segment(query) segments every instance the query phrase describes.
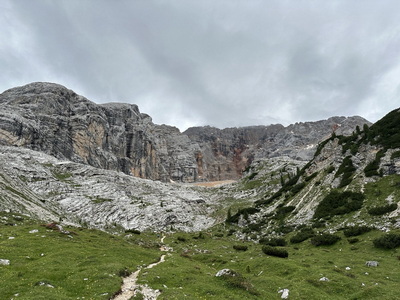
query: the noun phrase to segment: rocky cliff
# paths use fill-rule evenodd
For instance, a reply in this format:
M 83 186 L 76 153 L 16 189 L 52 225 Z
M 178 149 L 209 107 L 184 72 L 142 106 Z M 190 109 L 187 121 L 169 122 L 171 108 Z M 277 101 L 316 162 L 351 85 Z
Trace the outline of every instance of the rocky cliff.
M 33 83 L 8 90 L 0 95 L 0 144 L 11 146 L 20 146 L 52 155 L 60 159 L 66 159 L 104 169 L 120 171 L 137 177 L 167 182 L 171 180 L 183 182 L 208 181 L 231 179 L 238 179 L 253 160 L 265 157 L 287 156 L 291 158 L 304 161 L 310 159 L 318 143 L 335 131 L 339 134 L 350 134 L 355 128 L 369 122 L 359 117 L 334 117 L 327 120 L 315 122 L 298 123 L 285 127 L 281 125 L 260 126 L 220 129 L 209 127 L 198 127 L 190 128 L 182 134 L 177 128 L 165 125 L 155 125 L 149 115 L 141 113 L 136 105 L 118 103 L 96 104 L 68 89 L 60 85 L 51 83 Z
M 141 113 L 136 105 L 113 103 L 98 105 L 60 85 L 49 83 L 33 83 L 24 86 L 11 89 L 6 91 L 0 95 L 0 144 L 7 145 L 21 146 L 46 153 L 61 159 L 66 159 L 104 169 L 120 171 L 138 177 L 156 180 L 167 181 L 171 178 L 188 181 L 196 180 L 196 165 L 193 153 L 200 151 L 198 146 L 190 141 L 187 136 L 181 134 L 177 128 L 169 126 L 153 124 L 150 116 Z
M 256 126 L 237 128 L 227 128 L 222 130 L 212 127 L 196 127 L 190 128 L 184 132 L 192 141 L 200 145 L 201 151 L 197 153 L 196 157 L 197 161 L 199 178 L 204 177 L 210 180 L 237 179 L 241 177 L 242 173 L 251 163 L 255 159 L 268 158 L 286 156 L 299 161 L 307 161 L 311 159 L 319 142 L 330 136 L 333 132 L 343 135 L 350 135 L 355 129 L 358 126 L 362 128 L 364 124 L 371 124 L 366 120 L 357 116 L 352 117 L 333 117 L 328 119 L 315 122 L 296 123 L 285 127 L 281 124 L 265 126 Z

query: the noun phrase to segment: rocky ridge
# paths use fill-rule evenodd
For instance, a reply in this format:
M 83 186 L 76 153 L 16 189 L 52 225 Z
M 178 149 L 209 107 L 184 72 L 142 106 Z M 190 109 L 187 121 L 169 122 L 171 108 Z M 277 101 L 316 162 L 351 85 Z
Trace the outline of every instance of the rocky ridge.
M 197 152 L 198 172 L 200 177 L 204 177 L 210 180 L 233 179 L 237 179 L 241 177 L 243 171 L 255 160 L 259 160 L 264 158 L 281 157 L 287 157 L 300 161 L 308 161 L 312 158 L 317 146 L 319 142 L 327 138 L 334 132 L 339 135 L 351 135 L 357 126 L 361 127 L 365 124 L 370 125 L 370 122 L 360 117 L 355 116 L 353 117 L 332 117 L 328 119 L 314 122 L 302 122 L 293 124 L 286 127 L 280 124 L 265 126 L 254 126 L 238 128 L 232 128 L 220 129 L 208 126 L 204 127 L 194 127 L 190 128 L 184 132 L 191 140 L 200 146 L 201 152 Z
M 240 178 L 244 169 L 249 166 L 254 159 L 265 157 L 287 156 L 299 160 L 309 160 L 318 142 L 331 134 L 332 130 L 336 130 L 339 134 L 350 134 L 355 128 L 369 122 L 359 117 L 334 117 L 327 120 L 315 122 L 298 123 L 285 127 L 281 125 L 260 126 L 220 129 L 209 127 L 200 127 L 190 128 L 182 134 L 176 127 L 154 124 L 150 116 L 141 113 L 136 105 L 118 103 L 96 104 L 68 89 L 58 84 L 38 82 L 10 89 L 0 94 L 0 145 L 19 146 L 46 153 L 61 159 L 90 165 L 102 169 L 119 171 L 138 177 L 166 182 L 173 181 L 186 182 L 223 180 Z

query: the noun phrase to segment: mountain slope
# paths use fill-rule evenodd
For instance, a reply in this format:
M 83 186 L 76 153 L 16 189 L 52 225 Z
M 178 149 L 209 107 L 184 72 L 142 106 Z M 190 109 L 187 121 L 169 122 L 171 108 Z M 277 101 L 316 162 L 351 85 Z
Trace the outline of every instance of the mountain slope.
M 283 168 L 279 170 L 274 170 L 268 165 L 268 161 L 260 161 L 252 166 L 244 179 L 248 186 L 253 182 L 255 207 L 253 210 L 241 210 L 229 220 L 254 229 L 258 236 L 267 235 L 277 231 L 307 225 L 316 227 L 321 226 L 331 230 L 335 230 L 356 224 L 373 226 L 380 229 L 400 227 L 398 202 L 400 197 L 400 141 L 398 133 L 400 129 L 400 110 L 395 110 L 370 127 L 365 125 L 362 131 L 358 126 L 355 132 L 347 137 L 334 134 L 319 145 L 313 159 L 302 168 Z M 382 211 L 382 215 L 376 216 L 372 211 Z M 249 211 L 253 214 L 245 213 Z
M 189 231 L 205 229 L 214 224 L 215 220 L 210 216 L 215 208 L 215 196 L 211 197 L 206 189 L 188 186 L 169 184 L 136 178 L 120 172 L 105 170 L 65 160 L 59 160 L 43 153 L 23 148 L 16 147 L 0 146 L 0 211 L 11 211 L 26 214 L 39 219 L 50 221 L 57 221 L 61 220 L 65 223 L 79 224 L 113 231 L 117 228 L 161 231 L 178 230 Z

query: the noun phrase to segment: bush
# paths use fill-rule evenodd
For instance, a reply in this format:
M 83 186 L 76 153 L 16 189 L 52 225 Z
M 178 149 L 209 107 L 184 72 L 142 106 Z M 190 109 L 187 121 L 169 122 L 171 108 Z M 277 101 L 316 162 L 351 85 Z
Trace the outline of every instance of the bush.
M 261 238 L 259 241 L 260 244 L 266 245 L 274 247 L 279 246 L 286 246 L 286 240 L 282 238 L 271 238 L 269 239 L 265 238 Z
M 311 244 L 315 245 L 313 246 L 331 245 L 335 244 L 337 242 L 341 239 L 340 237 L 332 234 L 328 234 L 326 233 L 324 234 L 318 235 L 311 238 Z
M 391 158 L 392 160 L 400 157 L 400 151 L 396 151 L 391 154 Z
M 239 209 L 237 213 L 231 216 L 228 215 L 226 222 L 231 223 L 236 223 L 238 222 L 241 215 L 243 215 L 244 218 L 247 219 L 249 215 L 254 214 L 260 211 L 259 209 L 252 207 L 246 207 L 248 208 Z
M 279 207 L 276 211 L 276 214 L 274 216 L 275 219 L 281 220 L 285 218 L 287 214 L 288 214 L 293 211 L 296 207 L 294 206 L 281 206 L 283 207 Z
M 263 246 L 262 249 L 263 252 L 267 255 L 279 257 L 283 258 L 287 258 L 288 257 L 288 253 L 285 249 L 272 247 L 273 246 Z
M 381 150 L 377 152 L 376 155 L 375 159 L 368 164 L 364 169 L 365 176 L 368 177 L 374 176 L 378 176 L 380 175 L 378 171 L 381 159 L 385 154 L 385 151 Z
M 303 242 L 304 241 L 314 236 L 315 235 L 313 230 L 310 228 L 305 228 L 299 232 L 290 239 L 290 243 L 294 244 Z
M 392 203 L 394 204 L 390 204 L 383 206 L 374 207 L 369 209 L 368 212 L 370 215 L 374 215 L 376 216 L 385 214 L 393 211 L 397 209 L 397 203 Z
M 233 245 L 233 249 L 240 251 L 246 251 L 248 250 L 248 246 L 244 245 Z
M 351 245 L 352 244 L 359 242 L 359 239 L 357 238 L 349 238 L 348 241 Z
M 346 237 L 357 236 L 370 231 L 372 230 L 372 228 L 367 226 L 352 226 L 354 227 L 350 227 L 344 230 L 344 234 Z
M 328 174 L 333 172 L 335 169 L 335 167 L 331 165 L 332 166 L 329 166 L 326 170 L 326 171 Z
M 179 236 L 178 235 L 177 240 L 181 242 L 186 242 L 186 238 L 181 236 Z
M 365 197 L 363 194 L 349 191 L 346 191 L 341 193 L 335 190 L 334 190 L 323 199 L 318 206 L 314 214 L 314 218 L 323 218 L 329 216 L 340 215 L 355 211 L 361 208 Z
M 128 229 L 124 231 L 126 232 L 124 233 L 131 233 L 139 235 L 142 233 L 138 230 L 136 229 Z
M 378 248 L 388 249 L 392 249 L 396 248 L 400 246 L 400 234 L 393 233 L 389 233 L 379 238 L 376 238 L 373 242 L 374 246 Z

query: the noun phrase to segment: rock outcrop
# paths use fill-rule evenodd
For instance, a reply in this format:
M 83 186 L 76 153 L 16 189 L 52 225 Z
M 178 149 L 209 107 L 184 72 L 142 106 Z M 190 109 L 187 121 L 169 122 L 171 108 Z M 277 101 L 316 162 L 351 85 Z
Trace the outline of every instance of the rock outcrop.
M 140 230 L 167 231 L 171 230 L 196 231 L 208 228 L 214 224 L 215 220 L 211 215 L 217 207 L 216 196 L 210 196 L 207 189 L 188 185 L 176 184 L 169 184 L 135 177 L 119 172 L 97 168 L 84 164 L 76 163 L 66 160 L 60 160 L 46 154 L 21 147 L 0 146 L 0 211 L 9 211 L 29 215 L 44 221 L 81 225 L 112 231 L 119 228 Z
M 311 160 L 318 144 L 318 143 L 330 136 L 332 132 L 343 135 L 350 135 L 358 125 L 361 129 L 364 124 L 370 125 L 370 122 L 360 117 L 355 116 L 353 117 L 333 117 L 328 119 L 315 122 L 296 123 L 285 127 L 281 124 L 265 126 L 256 126 L 237 128 L 227 128 L 222 130 L 212 127 L 194 127 L 190 128 L 184 132 L 192 141 L 200 145 L 201 151 L 196 153 L 196 159 L 199 177 L 203 177 L 209 180 L 237 179 L 241 177 L 243 170 L 250 165 L 253 160 L 276 157 L 286 156 L 296 160 L 305 161 Z
M 11 146 L 20 146 L 52 155 L 58 158 L 86 164 L 99 168 L 118 171 L 137 177 L 167 182 L 171 180 L 183 182 L 226 180 L 240 178 L 244 169 L 249 166 L 254 159 L 269 157 L 285 156 L 304 161 L 311 159 L 317 144 L 335 130 L 339 134 L 348 134 L 369 121 L 359 117 L 334 117 L 327 120 L 315 122 L 297 123 L 289 126 L 277 125 L 219 129 L 211 127 L 198 127 L 190 128 L 182 134 L 177 128 L 165 125 L 155 125 L 149 115 L 141 113 L 136 105 L 117 103 L 97 104 L 60 85 L 51 83 L 32 83 L 27 85 L 8 90 L 0 95 L 0 144 Z
M 150 116 L 141 113 L 136 105 L 113 103 L 98 105 L 60 85 L 51 83 L 34 83 L 11 89 L 6 91 L 0 95 L 0 144 L 21 146 L 46 153 L 61 159 L 66 159 L 104 169 L 120 171 L 138 177 L 164 181 L 171 179 L 177 179 L 185 181 L 195 181 L 197 176 L 196 163 L 194 153 L 199 151 L 198 146 L 192 142 L 175 127 L 153 124 Z

